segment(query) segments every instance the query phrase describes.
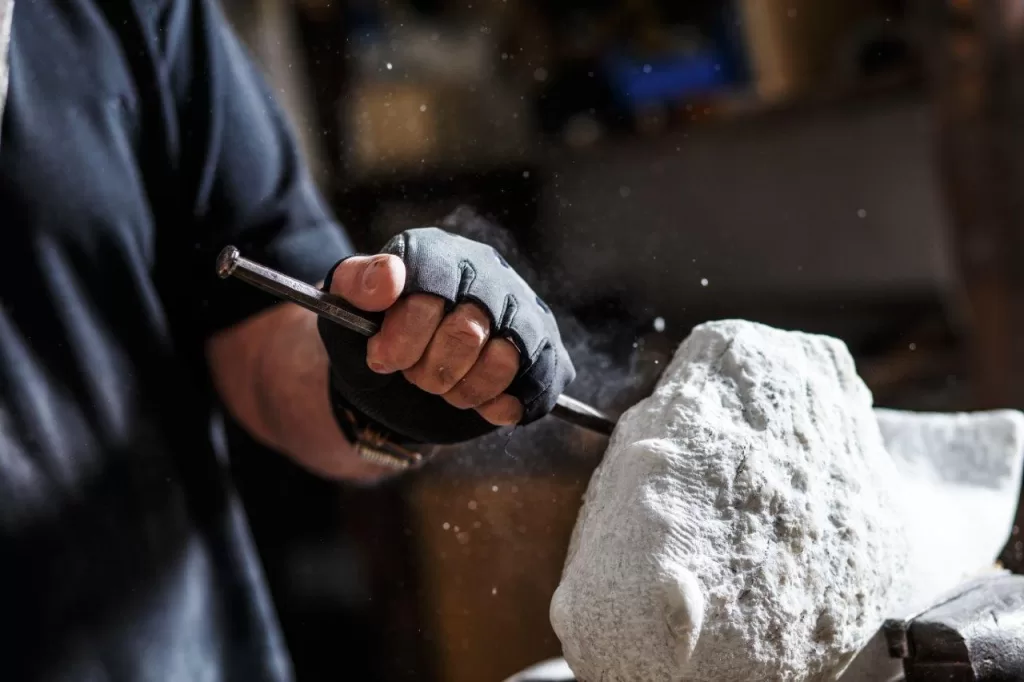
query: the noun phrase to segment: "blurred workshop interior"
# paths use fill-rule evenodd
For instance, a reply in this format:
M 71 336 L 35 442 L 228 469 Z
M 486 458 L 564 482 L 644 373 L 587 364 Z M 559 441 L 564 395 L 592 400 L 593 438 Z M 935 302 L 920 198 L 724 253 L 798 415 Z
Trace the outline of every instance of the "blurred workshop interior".
M 375 250 L 399 230 L 435 223 L 458 205 L 471 205 L 508 231 L 520 255 L 542 278 L 568 321 L 581 376 L 570 393 L 611 410 L 623 409 L 649 389 L 661 365 L 696 322 L 733 316 L 838 336 L 848 343 L 879 406 L 948 410 L 996 406 L 1024 407 L 1024 237 L 1024 212 L 1015 180 L 1024 179 L 1024 47 L 1020 3 L 977 3 L 966 0 L 563 0 L 221 0 L 287 110 L 321 189 L 361 250 Z M 417 473 L 365 490 L 319 481 L 232 430 L 233 462 L 300 680 L 437 680 L 467 682 L 497 680 L 561 652 L 546 615 L 582 494 L 604 442 L 561 424 L 541 424 L 463 447 Z M 1010 568 L 1024 566 L 1016 537 L 1003 558 Z

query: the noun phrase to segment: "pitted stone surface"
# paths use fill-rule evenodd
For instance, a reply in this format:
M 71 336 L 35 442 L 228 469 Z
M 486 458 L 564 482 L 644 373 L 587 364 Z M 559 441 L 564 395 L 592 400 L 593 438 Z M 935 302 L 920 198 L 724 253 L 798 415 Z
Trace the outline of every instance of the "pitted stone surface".
M 896 466 L 884 447 L 869 393 L 843 343 L 831 338 L 782 331 L 749 322 L 727 321 L 699 325 L 681 346 L 653 393 L 622 418 L 601 466 L 592 478 L 572 539 L 562 579 L 551 603 L 551 620 L 572 670 L 585 682 L 804 680 L 833 680 L 875 632 L 894 604 L 906 602 L 908 587 L 904 570 L 909 552 Z

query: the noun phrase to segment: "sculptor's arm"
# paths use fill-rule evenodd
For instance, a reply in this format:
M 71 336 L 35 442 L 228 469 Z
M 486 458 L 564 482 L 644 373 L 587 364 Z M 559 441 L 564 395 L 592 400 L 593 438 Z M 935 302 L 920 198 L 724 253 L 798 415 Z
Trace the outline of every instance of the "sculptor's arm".
M 379 474 L 358 458 L 333 419 L 327 398 L 327 362 L 313 315 L 234 281 L 220 281 L 213 269 L 218 251 L 227 244 L 237 245 L 245 255 L 310 284 L 319 281 L 337 261 L 353 251 L 344 234 L 330 216 L 300 159 L 295 140 L 268 89 L 213 0 L 156 0 L 138 5 L 139 24 L 149 30 L 159 70 L 166 75 L 166 100 L 174 103 L 173 111 L 165 112 L 170 130 L 171 166 L 175 171 L 175 205 L 158 211 L 158 259 L 173 259 L 174 269 L 184 274 L 161 288 L 164 298 L 186 312 L 186 319 L 197 327 L 184 332 L 206 342 L 206 354 L 213 383 L 230 414 L 256 439 L 284 452 L 317 473 L 334 477 L 365 479 Z
M 328 477 L 365 480 L 380 476 L 384 471 L 359 459 L 340 431 L 328 402 L 328 358 L 316 328 L 317 317 L 295 305 L 278 305 L 214 336 L 208 344 L 208 356 L 218 391 L 236 418 L 257 438 L 283 452 L 310 469 Z M 505 339 L 489 339 L 489 319 L 477 306 L 464 304 L 445 316 L 443 300 L 420 294 L 398 300 L 406 278 L 403 262 L 391 254 L 372 257 L 352 257 L 343 263 L 333 277 L 331 290 L 365 311 L 387 311 L 381 332 L 370 340 L 366 361 L 380 374 L 401 371 L 410 382 L 426 391 L 443 396 L 452 406 L 475 410 L 494 425 L 517 423 L 522 413 L 522 404 L 503 392 L 515 377 L 519 362 L 518 350 Z
M 288 455 L 312 471 L 334 478 L 368 480 L 384 472 L 360 460 L 338 426 L 330 401 L 328 356 L 314 315 L 290 304 L 275 304 L 269 296 L 235 281 L 220 281 L 213 271 L 217 251 L 233 243 L 248 257 L 311 284 L 325 278 L 338 260 L 352 252 L 340 229 L 329 216 L 298 155 L 296 145 L 268 91 L 211 0 L 165 0 L 163 35 L 178 37 L 165 54 L 177 105 L 176 120 L 184 144 L 177 165 L 193 219 L 165 226 L 193 274 L 164 293 L 169 298 L 185 298 L 188 311 L 200 311 L 199 324 L 214 385 L 228 410 L 254 437 Z M 400 372 L 416 394 L 403 405 L 392 405 L 392 388 L 382 395 L 385 412 L 401 415 L 403 409 L 416 415 L 424 394 L 442 397 L 445 410 L 474 410 L 490 425 L 516 424 L 523 415 L 524 404 L 506 392 L 521 368 L 518 347 L 505 338 L 491 338 L 492 322 L 501 317 L 469 300 L 448 303 L 441 297 L 422 292 L 400 297 L 406 282 L 406 261 L 394 254 L 348 258 L 332 272 L 330 290 L 364 311 L 385 313 L 380 331 L 359 354 L 360 367 L 378 375 Z M 554 358 L 555 349 L 565 355 L 543 305 L 519 279 L 510 280 L 491 250 L 459 241 L 418 267 L 441 275 L 450 249 L 467 248 L 479 258 L 477 284 L 502 297 L 518 290 L 522 304 L 512 316 L 523 340 L 544 339 L 531 358 Z M 533 393 L 557 383 L 554 370 L 528 375 L 543 382 Z M 351 360 L 353 353 L 337 342 L 328 345 L 336 359 Z M 571 381 L 571 365 L 556 375 Z M 202 64 L 202 74 L 191 72 Z
M 216 335 L 207 343 L 207 353 L 216 389 L 233 415 L 257 439 L 292 458 L 314 472 L 332 478 L 371 481 L 383 474 L 383 470 L 358 458 L 352 445 L 346 440 L 334 418 L 328 399 L 328 368 L 326 352 L 317 334 L 315 315 L 292 304 L 276 306 Z

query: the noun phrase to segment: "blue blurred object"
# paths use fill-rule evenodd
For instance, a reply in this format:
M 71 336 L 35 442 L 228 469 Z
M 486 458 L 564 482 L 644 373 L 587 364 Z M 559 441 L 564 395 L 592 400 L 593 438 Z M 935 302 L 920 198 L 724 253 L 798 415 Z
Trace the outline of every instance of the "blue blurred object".
M 741 85 L 749 80 L 750 70 L 739 8 L 734 0 L 721 3 L 708 22 L 700 27 L 708 46 L 691 53 L 666 54 L 652 60 L 640 61 L 617 52 L 603 59 L 609 81 L 616 97 L 623 106 L 632 107 L 671 102 L 688 96 L 705 94 L 722 88 Z
M 376 2 L 365 0 L 350 0 L 346 6 L 346 18 L 347 25 L 346 29 L 348 34 L 357 38 L 367 38 L 381 34 L 385 29 L 385 19 L 380 8 Z
M 718 50 L 710 49 L 687 55 L 671 55 L 642 62 L 620 55 L 613 55 L 606 58 L 606 66 L 612 88 L 617 98 L 632 107 L 663 103 L 694 94 L 703 94 L 730 84 L 733 80 L 725 67 L 726 59 Z

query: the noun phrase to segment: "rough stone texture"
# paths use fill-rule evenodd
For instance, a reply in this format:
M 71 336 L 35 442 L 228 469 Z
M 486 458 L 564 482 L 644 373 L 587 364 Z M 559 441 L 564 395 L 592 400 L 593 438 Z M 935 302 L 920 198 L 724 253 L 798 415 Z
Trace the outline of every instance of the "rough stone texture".
M 871 399 L 842 343 L 834 339 L 779 331 L 751 323 L 723 322 L 699 326 L 680 348 L 654 393 L 623 417 L 591 482 L 570 545 L 561 583 L 551 603 L 551 620 L 572 669 L 583 682 L 645 681 L 835 680 L 856 656 L 843 681 L 887 680 L 897 669 L 876 635 L 883 619 L 929 605 L 943 593 L 991 564 L 1009 535 L 1017 502 L 1024 451 L 1024 415 L 1011 411 L 958 415 L 925 415 L 871 409 Z
M 896 470 L 884 447 L 868 392 L 842 342 L 825 337 L 785 332 L 748 322 L 728 321 L 699 325 L 678 350 L 653 394 L 623 416 L 603 461 L 591 481 L 569 550 L 562 580 L 551 602 L 551 620 L 575 675 L 588 682 L 800 680 L 833 679 L 876 631 L 891 605 L 903 601 L 907 585 L 894 578 L 894 568 L 907 562 L 908 552 L 895 493 Z
M 850 656 L 844 642 L 875 633 L 840 679 L 844 682 L 876 682 L 895 678 L 900 664 L 889 658 L 878 630 L 882 617 L 903 616 L 930 605 L 962 581 L 990 568 L 1012 531 L 1024 460 L 1024 414 L 1009 410 L 963 414 L 925 414 L 876 409 L 874 415 L 887 455 L 878 454 L 874 428 L 861 426 L 872 449 L 839 447 L 833 438 L 809 440 L 819 458 L 809 462 L 797 433 L 811 414 L 847 412 L 854 425 L 866 421 L 864 388 L 855 380 L 844 348 L 834 341 L 732 322 L 700 327 L 679 352 L 656 394 L 624 419 L 603 464 L 593 480 L 573 538 L 563 582 L 552 604 L 552 620 L 580 680 L 759 680 L 828 678 Z M 853 572 L 831 594 L 818 583 L 822 568 L 834 563 L 816 548 L 786 555 L 787 537 L 762 533 L 759 539 L 722 531 L 744 515 L 736 491 L 751 486 L 737 475 L 723 483 L 714 460 L 735 461 L 727 445 L 745 430 L 735 412 L 773 392 L 777 398 L 757 443 L 758 477 L 776 490 L 786 487 L 787 457 L 795 467 L 820 471 L 807 477 L 806 493 L 818 489 L 822 501 L 842 499 L 851 486 L 822 485 L 821 471 L 836 472 L 859 451 L 865 463 L 889 474 L 871 479 L 853 500 L 874 501 L 875 513 L 886 508 L 905 543 L 891 542 L 891 563 L 863 573 L 875 592 L 863 623 L 849 617 L 845 625 L 859 636 L 835 637 L 818 648 L 771 633 L 792 605 L 813 603 L 826 613 L 844 598 L 836 591 L 860 590 Z M 766 564 L 787 565 L 787 583 L 752 605 L 739 576 L 721 568 L 735 556 L 743 560 L 743 546 L 761 540 L 779 547 L 765 552 Z M 552 663 L 512 679 L 563 682 L 565 668 Z M 793 394 L 796 380 L 805 380 L 816 405 L 810 409 Z M 806 374 L 776 388 L 780 369 L 790 372 L 797 366 Z M 852 546 L 838 547 L 839 555 L 854 558 L 866 548 L 857 539 Z M 773 364 L 754 371 L 758 354 L 774 356 Z M 725 628 L 719 620 L 734 617 L 747 624 Z M 841 403 L 823 401 L 843 385 Z M 725 511 L 716 503 L 726 495 L 733 512 Z M 710 426 L 727 427 L 722 437 L 708 432 Z M 879 591 L 879 572 L 892 582 Z M 818 542 L 828 542 L 834 531 L 818 534 Z M 818 567 L 793 568 L 813 558 Z M 807 623 L 792 619 L 795 628 L 806 631 Z M 814 514 L 803 514 L 803 523 L 815 523 Z M 891 534 L 890 523 L 875 527 Z M 760 659 L 776 655 L 778 665 Z M 798 490 L 783 495 L 797 500 Z M 822 354 L 836 358 L 819 363 Z M 767 642 L 754 642 L 761 632 Z

